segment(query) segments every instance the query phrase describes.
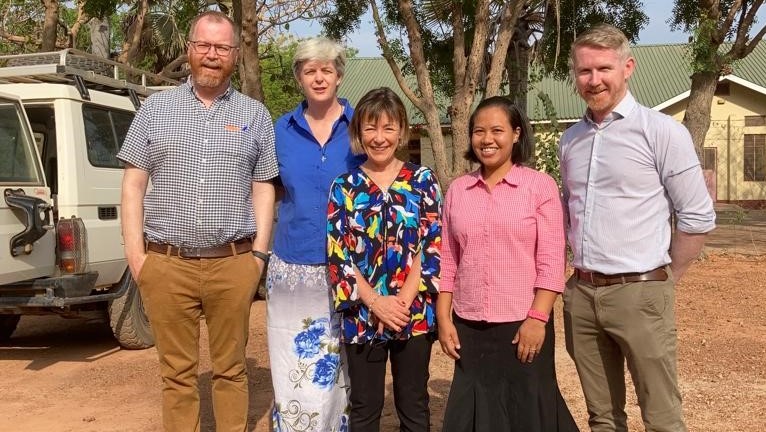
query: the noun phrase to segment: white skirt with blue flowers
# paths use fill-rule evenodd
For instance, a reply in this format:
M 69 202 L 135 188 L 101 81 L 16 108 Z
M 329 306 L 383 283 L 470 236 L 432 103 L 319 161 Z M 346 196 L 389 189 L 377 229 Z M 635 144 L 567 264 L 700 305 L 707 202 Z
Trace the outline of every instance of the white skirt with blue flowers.
M 267 324 L 270 364 L 274 395 L 274 406 L 272 412 L 273 430 L 280 432 L 344 432 L 348 430 L 348 381 L 339 342 L 340 326 L 339 316 L 333 312 L 326 269 L 325 265 L 302 265 L 285 263 L 275 255 L 270 258 L 266 282 L 267 292 Z

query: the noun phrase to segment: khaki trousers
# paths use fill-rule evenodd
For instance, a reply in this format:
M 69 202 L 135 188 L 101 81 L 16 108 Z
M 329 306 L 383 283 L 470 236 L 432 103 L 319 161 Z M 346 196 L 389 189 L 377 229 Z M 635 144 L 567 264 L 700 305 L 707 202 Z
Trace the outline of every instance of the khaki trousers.
M 203 314 L 209 331 L 209 347 L 212 366 L 212 400 L 217 432 L 246 432 L 249 401 L 245 351 L 248 336 L 250 307 L 260 274 L 254 257 L 248 254 L 212 259 L 186 259 L 148 251 L 148 256 L 138 278 L 138 285 L 155 338 L 163 381 L 162 400 L 163 428 L 169 432 L 196 432 L 200 430 L 200 399 L 198 389 L 198 371 L 200 320 Z
M 674 284 L 672 277 L 665 281 L 639 282 L 596 287 L 572 275 L 563 294 L 566 345 L 579 373 L 589 415 L 589 426 L 593 432 L 627 431 L 626 398 L 624 367 L 626 361 L 634 384 L 646 432 L 685 432 L 686 428 L 682 419 L 681 398 L 677 383 L 676 360 L 676 333 L 674 307 Z

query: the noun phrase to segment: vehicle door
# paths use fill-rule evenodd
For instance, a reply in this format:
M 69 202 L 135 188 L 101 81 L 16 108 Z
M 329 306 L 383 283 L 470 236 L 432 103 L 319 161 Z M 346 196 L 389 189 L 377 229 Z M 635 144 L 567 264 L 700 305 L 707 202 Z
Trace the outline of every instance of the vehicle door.
M 50 192 L 46 185 L 38 152 L 33 139 L 28 121 L 18 98 L 0 92 L 0 285 L 35 278 L 52 275 L 55 271 L 55 232 L 51 229 Z

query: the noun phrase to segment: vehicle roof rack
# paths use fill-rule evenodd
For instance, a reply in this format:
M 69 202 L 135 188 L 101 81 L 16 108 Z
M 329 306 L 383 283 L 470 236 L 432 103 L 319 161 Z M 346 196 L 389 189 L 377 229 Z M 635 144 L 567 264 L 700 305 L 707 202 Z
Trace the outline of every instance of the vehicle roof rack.
M 179 81 L 136 68 L 108 59 L 70 48 L 58 51 L 24 54 L 0 55 L 0 83 L 59 83 L 75 85 L 81 93 L 90 89 L 127 95 L 132 99 L 137 96 L 146 97 L 164 87 L 179 85 Z

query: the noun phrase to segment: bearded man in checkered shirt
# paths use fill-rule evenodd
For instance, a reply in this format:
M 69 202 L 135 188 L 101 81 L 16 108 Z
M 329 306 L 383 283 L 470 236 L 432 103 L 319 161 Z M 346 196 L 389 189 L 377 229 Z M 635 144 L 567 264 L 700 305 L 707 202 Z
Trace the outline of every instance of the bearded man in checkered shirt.
M 198 352 L 200 320 L 203 316 L 207 324 L 212 371 L 212 398 L 217 432 L 247 431 L 248 396 L 247 365 L 245 356 L 251 300 L 268 258 L 266 253 L 272 228 L 275 196 L 272 180 L 278 173 L 271 116 L 262 104 L 234 90 L 229 82 L 239 55 L 239 32 L 232 20 L 222 13 L 210 11 L 197 16 L 192 23 L 187 44 L 191 76 L 187 82 L 173 89 L 154 94 L 147 99 L 137 113 L 118 157 L 126 164 L 122 193 L 122 222 L 126 256 L 131 272 L 137 283 L 154 333 L 164 385 L 161 393 L 164 431 L 199 431 Z M 146 191 L 150 179 L 153 187 Z

